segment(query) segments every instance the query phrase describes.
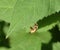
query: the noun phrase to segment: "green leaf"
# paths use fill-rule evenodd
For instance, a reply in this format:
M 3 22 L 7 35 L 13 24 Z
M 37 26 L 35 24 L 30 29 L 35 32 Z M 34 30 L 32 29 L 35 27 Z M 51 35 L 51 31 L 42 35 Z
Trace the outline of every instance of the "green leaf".
M 50 41 L 51 38 L 50 32 L 42 32 L 42 33 L 38 33 L 37 31 L 35 34 L 29 34 L 29 33 L 25 33 L 25 31 L 24 30 L 21 30 L 21 32 L 15 32 L 14 35 L 11 35 L 11 46 L 12 47 L 11 50 L 16 50 L 17 48 L 18 50 L 20 49 L 20 50 L 40 50 L 41 49 L 41 44 L 43 42 L 43 43 L 48 43 Z M 47 35 L 44 34 L 47 34 Z M 48 35 L 48 36 L 47 36 Z M 18 39 L 18 40 L 17 40 Z
M 8 31 L 7 32 L 7 37 L 6 35 L 7 38 L 10 37 L 10 40 L 11 44 L 10 42 L 11 48 L 10 49 L 2 48 L 0 49 L 3 50 L 41 50 L 41 43 L 47 43 L 51 40 L 51 36 L 50 33 L 52 32 L 46 31 L 50 29 L 57 24 L 57 20 L 51 22 L 53 23 L 49 23 L 49 26 L 48 23 L 50 21 L 46 20 L 47 21 L 48 21 L 45 27 L 42 28 L 44 29 L 41 28 L 38 30 L 37 31 L 35 34 L 29 34 L 30 30 L 30 26 L 32 26 L 39 20 L 44 20 L 42 19 L 46 16 L 48 19 L 50 17 L 47 17 L 47 16 L 56 13 L 54 12 L 59 12 L 60 8 L 60 0 L 0 0 L 0 19 L 4 20 L 8 22 L 10 22 L 10 27 Z M 54 44 L 54 48 L 55 46 L 54 50 L 55 50 L 55 48 L 56 48 L 57 50 L 58 46 L 57 49 L 56 47 Z M 54 19 L 55 18 L 51 19 L 54 20 Z M 46 21 L 42 22 L 45 24 L 44 22 Z

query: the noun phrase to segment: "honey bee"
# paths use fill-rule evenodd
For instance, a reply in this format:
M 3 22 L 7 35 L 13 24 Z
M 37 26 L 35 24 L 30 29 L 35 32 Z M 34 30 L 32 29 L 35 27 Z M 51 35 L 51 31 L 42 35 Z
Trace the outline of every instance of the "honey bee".
M 36 25 L 35 23 L 33 27 L 30 27 L 30 32 L 31 34 L 37 31 L 38 27 L 38 26 L 37 22 Z

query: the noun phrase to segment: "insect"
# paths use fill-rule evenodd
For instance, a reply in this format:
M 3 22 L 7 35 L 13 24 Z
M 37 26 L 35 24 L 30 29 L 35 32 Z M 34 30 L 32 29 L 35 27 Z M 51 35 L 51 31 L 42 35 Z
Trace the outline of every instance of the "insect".
M 35 23 L 33 27 L 30 27 L 30 32 L 31 34 L 37 31 L 38 27 L 38 26 L 37 22 L 36 25 Z

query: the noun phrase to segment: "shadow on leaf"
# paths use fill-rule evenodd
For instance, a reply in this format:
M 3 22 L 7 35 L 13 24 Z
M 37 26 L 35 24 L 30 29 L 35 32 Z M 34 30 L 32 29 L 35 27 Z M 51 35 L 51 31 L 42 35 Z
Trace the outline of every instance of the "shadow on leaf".
M 57 24 L 53 29 L 49 30 L 49 32 L 51 32 L 52 39 L 50 40 L 48 44 L 42 43 L 42 45 L 41 50 L 52 50 L 52 47 L 53 43 L 60 42 L 60 32 Z
M 51 24 L 56 22 L 59 21 L 60 21 L 60 12 L 53 14 L 43 18 L 41 21 L 41 19 L 37 21 L 38 27 L 41 28 Z
M 6 35 L 3 29 L 5 29 L 3 28 L 7 26 L 8 28 L 10 25 L 11 24 L 4 21 L 0 21 L 0 47 L 3 47 L 10 48 L 10 45 L 9 38 L 6 39 Z

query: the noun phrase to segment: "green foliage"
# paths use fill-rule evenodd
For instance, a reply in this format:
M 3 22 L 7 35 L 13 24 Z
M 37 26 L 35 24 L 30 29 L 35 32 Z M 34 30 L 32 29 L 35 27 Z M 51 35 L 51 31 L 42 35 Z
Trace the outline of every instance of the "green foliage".
M 59 26 L 60 22 L 60 15 L 58 14 L 56 16 L 56 12 L 58 13 L 59 12 L 60 8 L 60 0 L 0 0 L 0 19 L 6 21 L 6 22 L 10 22 L 10 27 L 9 28 L 5 30 L 7 35 L 6 34 L 6 38 L 10 37 L 10 44 L 11 48 L 7 49 L 8 48 L 1 47 L 0 50 L 41 50 L 41 45 L 42 43 L 46 43 L 46 44 L 50 42 L 48 41 L 50 41 L 52 37 L 51 36 L 51 32 L 47 30 L 51 30 L 54 26 L 55 28 L 56 23 L 59 27 L 60 29 L 60 24 Z M 30 26 L 33 26 L 36 22 L 39 23 L 39 29 L 33 34 L 28 33 L 30 32 Z M 58 41 L 55 45 L 55 43 L 52 45 L 53 49 L 54 50 L 60 50 L 59 45 L 60 47 L 60 43 Z M 55 14 L 55 15 L 53 15 L 51 14 Z M 40 20 L 42 21 L 39 21 Z

